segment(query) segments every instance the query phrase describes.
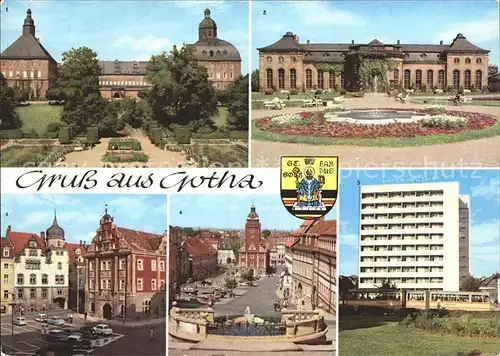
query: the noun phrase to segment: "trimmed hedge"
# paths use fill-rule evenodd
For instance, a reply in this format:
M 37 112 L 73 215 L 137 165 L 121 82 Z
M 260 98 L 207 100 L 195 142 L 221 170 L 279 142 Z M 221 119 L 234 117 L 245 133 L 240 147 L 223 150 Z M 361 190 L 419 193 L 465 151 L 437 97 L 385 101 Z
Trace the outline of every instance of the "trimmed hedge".
M 108 144 L 108 150 L 124 150 L 141 151 L 142 148 L 140 142 L 134 139 L 111 139 Z
M 13 129 L 15 130 L 1 130 L 0 133 L 0 137 L 3 139 L 19 139 L 23 138 L 23 134 L 22 130 L 18 129 Z
M 108 152 L 100 159 L 104 162 L 117 163 L 141 162 L 148 162 L 149 158 L 147 155 L 141 152 L 134 152 L 122 154 Z
M 176 140 L 178 144 L 190 144 L 191 142 L 191 131 L 189 127 L 176 126 L 173 133 Z
M 162 143 L 163 141 L 163 137 L 161 129 L 158 127 L 151 127 L 150 132 L 150 138 L 153 144 L 158 145 Z
M 59 142 L 63 144 L 69 144 L 71 141 L 71 131 L 69 126 L 62 126 L 60 129 L 58 139 L 59 137 Z
M 99 143 L 99 132 L 98 127 L 94 126 L 92 126 L 87 128 L 87 142 L 92 145 L 95 144 Z
M 203 134 L 194 133 L 190 136 L 194 139 L 230 139 L 247 140 L 248 138 L 248 131 L 227 131 L 229 132 L 214 131 L 214 132 Z

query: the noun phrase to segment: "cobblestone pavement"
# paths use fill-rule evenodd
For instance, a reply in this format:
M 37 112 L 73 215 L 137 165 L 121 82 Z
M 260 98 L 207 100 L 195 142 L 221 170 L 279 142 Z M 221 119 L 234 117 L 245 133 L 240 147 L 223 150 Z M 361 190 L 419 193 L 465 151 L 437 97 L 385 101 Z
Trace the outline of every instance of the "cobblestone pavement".
M 313 155 L 311 156 L 332 155 L 339 156 L 340 165 L 344 168 L 357 168 L 366 167 L 373 168 L 404 167 L 429 167 L 433 168 L 450 167 L 483 167 L 498 166 L 500 162 L 500 154 L 498 148 L 500 144 L 500 136 L 494 137 L 446 144 L 391 148 L 387 147 L 377 147 L 299 144 L 279 142 L 252 140 L 252 167 L 279 167 L 281 155 Z M 389 108 L 424 108 L 427 104 L 422 105 L 410 103 L 406 104 L 398 103 L 391 97 L 377 95 L 379 96 L 368 96 L 362 99 L 347 99 L 344 104 L 344 108 L 351 109 L 372 107 Z M 304 111 L 317 111 L 315 108 L 286 108 L 280 111 L 258 110 L 252 110 L 252 120 L 273 115 L 285 114 Z M 446 106 L 448 110 L 475 112 L 500 115 L 500 111 L 498 107 L 462 106 Z
M 276 284 L 280 278 L 276 276 L 274 277 L 262 277 L 256 286 L 248 288 L 246 293 L 240 297 L 234 299 L 224 304 L 215 304 L 214 307 L 216 315 L 243 315 L 247 306 L 250 307 L 250 312 L 258 316 L 279 316 L 281 314 L 274 311 L 273 302 L 277 299 L 276 292 Z

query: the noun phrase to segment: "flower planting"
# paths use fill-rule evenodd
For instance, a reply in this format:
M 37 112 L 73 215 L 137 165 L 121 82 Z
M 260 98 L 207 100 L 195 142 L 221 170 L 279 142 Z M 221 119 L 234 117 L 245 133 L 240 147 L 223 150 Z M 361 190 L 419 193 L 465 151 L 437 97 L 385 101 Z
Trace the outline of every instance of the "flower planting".
M 329 122 L 324 119 L 323 112 L 319 114 L 308 112 L 271 117 L 255 120 L 256 127 L 267 132 L 285 135 L 332 138 L 365 138 L 369 139 L 388 138 L 409 138 L 439 134 L 452 134 L 465 131 L 482 130 L 494 125 L 498 122 L 495 118 L 483 114 L 454 111 L 450 111 L 445 114 L 437 114 L 433 109 L 425 110 L 412 109 L 411 111 L 428 116 L 419 121 L 410 123 L 391 123 L 383 125 L 370 125 L 342 122 Z M 401 109 L 379 108 L 377 110 L 389 110 L 402 111 Z M 372 109 L 358 109 L 362 110 L 374 110 Z

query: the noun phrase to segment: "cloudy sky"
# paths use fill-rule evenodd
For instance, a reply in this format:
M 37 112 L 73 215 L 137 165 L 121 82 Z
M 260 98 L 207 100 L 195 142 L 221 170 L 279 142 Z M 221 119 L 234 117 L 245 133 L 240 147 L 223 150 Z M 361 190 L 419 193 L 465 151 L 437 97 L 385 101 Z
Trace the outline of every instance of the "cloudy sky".
M 260 218 L 262 229 L 277 230 L 294 230 L 298 228 L 303 220 L 294 217 L 286 210 L 282 203 L 279 195 L 218 195 L 171 195 L 170 213 L 171 219 L 170 224 L 174 226 L 191 227 L 195 228 L 199 227 L 243 229 L 252 203 L 256 206 L 256 211 Z M 336 206 L 326 215 L 326 219 L 333 220 L 337 220 L 337 211 Z
M 43 1 L 39 0 L 25 1 L 3 0 L 2 5 L 1 19 L 2 27 L 0 44 L 3 50 L 21 35 L 23 21 L 26 16 L 26 10 L 30 6 L 36 29 L 36 35 L 55 59 L 59 61 L 63 52 L 73 47 L 87 46 L 93 49 L 101 60 L 147 60 L 154 54 L 170 50 L 174 44 L 193 43 L 198 40 L 198 26 L 204 15 L 204 9 L 209 8 L 218 28 L 218 37 L 232 43 L 240 52 L 242 59 L 242 74 L 247 73 L 249 64 L 248 56 L 249 42 L 248 28 L 249 8 L 248 3 L 230 1 L 151 1 L 147 0 L 135 1 Z
M 448 45 L 460 32 L 474 44 L 482 48 L 490 50 L 490 63 L 499 64 L 499 32 L 498 1 L 493 0 L 457 1 L 421 1 L 332 1 L 326 2 L 316 1 L 274 2 L 252 1 L 252 68 L 258 68 L 258 48 L 270 45 L 280 39 L 285 32 L 290 31 L 298 35 L 301 43 L 308 41 L 320 43 L 350 43 L 352 39 L 357 43 L 367 43 L 376 38 L 383 43 L 395 43 L 399 39 L 401 43 L 422 44 L 438 44 L 441 39 Z
M 114 221 L 117 226 L 147 232 L 162 234 L 167 228 L 167 195 L 105 195 L 89 194 L 85 195 L 75 194 L 68 195 L 24 194 L 19 195 L 9 194 L 2 194 L 1 207 L 1 234 L 4 238 L 7 226 L 11 225 L 14 231 L 40 234 L 52 225 L 54 214 L 56 208 L 58 224 L 65 230 L 65 237 L 67 242 L 78 242 L 84 239 L 88 244 L 94 236 L 99 224 L 100 219 L 104 213 L 105 205 L 108 205 L 108 213 L 114 217 Z
M 340 194 L 340 274 L 346 275 L 357 274 L 358 258 L 359 185 L 366 185 L 397 183 L 420 183 L 424 178 L 431 182 L 447 182 L 458 181 L 460 186 L 460 194 L 469 195 L 471 200 L 471 227 L 470 232 L 471 254 L 471 265 L 472 273 L 476 276 L 488 276 L 500 270 L 500 174 L 498 170 L 431 170 L 426 173 L 422 170 L 407 171 L 395 170 L 379 171 L 341 171 Z

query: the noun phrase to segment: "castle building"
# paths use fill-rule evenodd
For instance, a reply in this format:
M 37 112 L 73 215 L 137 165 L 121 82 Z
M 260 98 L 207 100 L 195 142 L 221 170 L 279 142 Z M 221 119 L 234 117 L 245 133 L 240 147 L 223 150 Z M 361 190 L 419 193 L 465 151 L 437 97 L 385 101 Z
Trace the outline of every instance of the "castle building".
M 96 234 L 85 252 L 86 272 L 85 293 L 86 311 L 93 315 L 109 319 L 115 316 L 120 316 L 125 319 L 143 315 L 165 316 L 166 308 L 166 263 L 167 241 L 166 234 L 155 234 L 119 227 L 114 224 L 114 218 L 109 215 L 106 210 L 100 221 Z
M 31 10 L 28 8 L 22 29 L 22 35 L 1 53 L 0 58 L 0 70 L 8 85 L 12 87 L 16 87 L 29 92 L 31 100 L 45 97 L 47 91 L 57 78 L 57 69 L 58 65 L 56 61 L 44 47 L 36 36 L 35 30 L 35 26 Z
M 458 292 L 461 284 L 470 274 L 470 242 L 469 238 L 470 222 L 470 197 L 465 195 L 460 195 L 458 182 L 447 182 L 443 183 L 429 183 L 374 185 L 360 186 L 359 289 L 373 289 L 387 282 L 399 289 L 412 290 L 424 290 Z
M 244 241 L 239 252 L 239 267 L 245 270 L 253 269 L 255 274 L 263 274 L 266 272 L 268 265 L 268 252 L 261 240 L 261 226 L 259 217 L 254 204 L 252 204 L 248 216 L 246 220 Z
M 458 34 L 449 45 L 442 42 L 438 44 L 403 44 L 398 40 L 396 44 L 384 44 L 376 39 L 367 44 L 345 43 L 323 43 L 299 42 L 299 38 L 291 32 L 287 32 L 280 40 L 268 46 L 259 48 L 259 56 L 260 92 L 285 90 L 289 91 L 332 90 L 344 89 L 350 91 L 364 90 L 376 92 L 382 92 L 392 89 L 405 89 L 426 90 L 451 88 L 455 90 L 475 88 L 481 90 L 488 86 L 488 57 L 489 51 L 478 47 L 468 41 L 464 35 Z M 364 66 L 365 61 L 371 61 L 372 66 Z M 370 73 L 366 73 L 367 67 L 374 68 Z

